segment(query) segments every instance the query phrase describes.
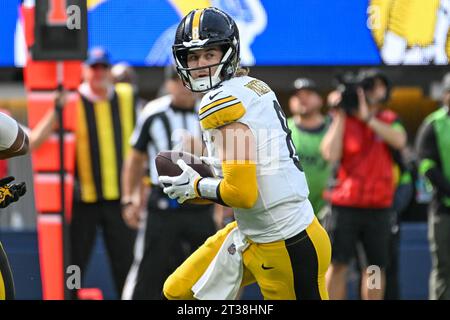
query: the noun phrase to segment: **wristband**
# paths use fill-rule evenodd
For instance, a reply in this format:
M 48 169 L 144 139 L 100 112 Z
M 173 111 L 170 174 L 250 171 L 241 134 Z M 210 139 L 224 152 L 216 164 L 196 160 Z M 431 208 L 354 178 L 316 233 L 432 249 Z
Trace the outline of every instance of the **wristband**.
M 215 200 L 219 199 L 217 192 L 218 188 L 219 185 L 222 180 L 223 179 L 213 178 L 201 178 L 197 184 L 197 191 L 202 198 Z

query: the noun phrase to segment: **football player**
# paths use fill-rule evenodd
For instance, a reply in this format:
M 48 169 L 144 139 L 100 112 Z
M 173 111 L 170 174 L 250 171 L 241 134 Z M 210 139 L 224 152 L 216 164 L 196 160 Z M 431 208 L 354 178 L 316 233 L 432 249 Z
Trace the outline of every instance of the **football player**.
M 20 127 L 15 120 L 0 112 L 0 159 L 5 159 L 24 154 L 28 152 L 28 137 Z M 0 242 L 0 300 L 9 300 L 14 299 L 14 287 L 12 274 L 6 254 Z M 26 190 L 25 183 L 11 184 L 14 179 L 13 177 L 9 177 L 0 179 L 0 209 L 6 207 L 13 202 L 18 201 L 19 198 L 25 194 Z
M 305 176 L 297 157 L 284 114 L 273 91 L 264 82 L 248 76 L 246 70 L 239 67 L 239 34 L 236 24 L 227 13 L 212 7 L 191 11 L 178 25 L 173 51 L 178 73 L 187 88 L 194 92 L 204 92 L 199 111 L 199 117 L 208 153 L 208 158 L 216 173 L 216 178 L 204 178 L 181 160 L 177 163 L 184 172 L 178 177 L 160 176 L 160 182 L 166 185 L 164 192 L 181 203 L 189 199 L 200 198 L 207 199 L 233 208 L 236 221 L 231 223 L 211 237 L 178 268 L 167 280 L 164 286 L 164 296 L 169 299 L 193 299 L 192 287 L 206 271 L 227 236 L 237 226 L 249 245 L 242 254 L 243 270 L 242 286 L 257 282 L 265 299 L 329 299 L 325 284 L 325 274 L 330 263 L 331 249 L 328 235 L 316 219 L 308 197 L 309 192 Z

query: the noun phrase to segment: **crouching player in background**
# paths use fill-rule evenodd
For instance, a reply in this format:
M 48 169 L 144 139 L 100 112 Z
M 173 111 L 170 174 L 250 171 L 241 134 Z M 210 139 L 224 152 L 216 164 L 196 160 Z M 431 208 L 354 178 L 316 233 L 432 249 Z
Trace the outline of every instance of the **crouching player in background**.
M 15 120 L 0 112 L 0 159 L 6 159 L 27 153 L 28 149 L 28 137 L 20 127 Z M 0 300 L 10 300 L 14 299 L 15 294 L 12 274 L 6 254 L 1 243 L 0 244 Z M 11 184 L 15 177 L 7 177 L 5 178 L 0 178 L 0 210 L 6 207 L 13 202 L 18 201 L 20 197 L 24 195 L 26 191 L 25 183 Z

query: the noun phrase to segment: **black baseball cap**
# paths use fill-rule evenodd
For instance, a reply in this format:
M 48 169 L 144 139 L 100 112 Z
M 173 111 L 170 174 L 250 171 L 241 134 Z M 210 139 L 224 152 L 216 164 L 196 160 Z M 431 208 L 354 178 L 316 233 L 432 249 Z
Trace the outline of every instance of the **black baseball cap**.
M 297 78 L 293 83 L 293 91 L 295 92 L 299 90 L 303 90 L 304 89 L 313 91 L 319 94 L 321 94 L 317 85 L 312 79 L 306 78 Z

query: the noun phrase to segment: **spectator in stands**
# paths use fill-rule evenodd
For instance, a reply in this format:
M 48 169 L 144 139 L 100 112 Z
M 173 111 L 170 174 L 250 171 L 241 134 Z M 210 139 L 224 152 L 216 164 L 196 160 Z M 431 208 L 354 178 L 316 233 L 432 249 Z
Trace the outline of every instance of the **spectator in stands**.
M 429 297 L 433 300 L 450 300 L 450 112 L 449 108 L 450 102 L 450 72 L 444 77 L 443 84 L 444 91 L 442 101 L 443 106 L 425 119 L 419 131 L 416 142 L 416 146 L 419 162 L 419 173 L 425 176 L 434 190 L 433 199 L 429 206 L 428 227 L 428 234 L 432 259 L 432 270 L 430 275 L 429 288 Z
M 381 108 L 388 96 L 389 86 L 387 78 L 376 70 L 360 72 L 358 88 L 351 85 L 340 86 L 341 91 L 340 98 L 338 93 L 337 105 L 332 123 L 322 142 L 321 148 L 324 158 L 333 163 L 338 163 L 335 184 L 330 194 L 331 208 L 331 227 L 329 231 L 332 243 L 332 262 L 327 277 L 330 299 L 346 299 L 347 274 L 349 262 L 353 256 L 356 243 L 361 240 L 368 263 L 377 267 L 379 277 L 376 288 L 368 288 L 367 281 L 369 274 L 366 269 L 362 272 L 361 295 L 363 299 L 383 299 L 385 286 L 385 270 L 388 263 L 390 232 L 394 191 L 393 160 L 391 149 L 399 150 L 405 147 L 407 138 L 405 131 L 394 112 Z
M 322 218 L 320 214 L 326 203 L 323 197 L 323 193 L 327 185 L 331 172 L 331 166 L 322 156 L 320 149 L 320 145 L 324 136 L 331 122 L 331 117 L 322 115 L 321 110 L 323 106 L 323 101 L 316 83 L 310 79 L 304 78 L 295 79 L 293 86 L 294 90 L 289 100 L 289 107 L 293 117 L 288 119 L 288 126 L 292 133 L 291 136 L 307 179 L 310 192 L 309 197 L 315 213 L 320 219 Z

